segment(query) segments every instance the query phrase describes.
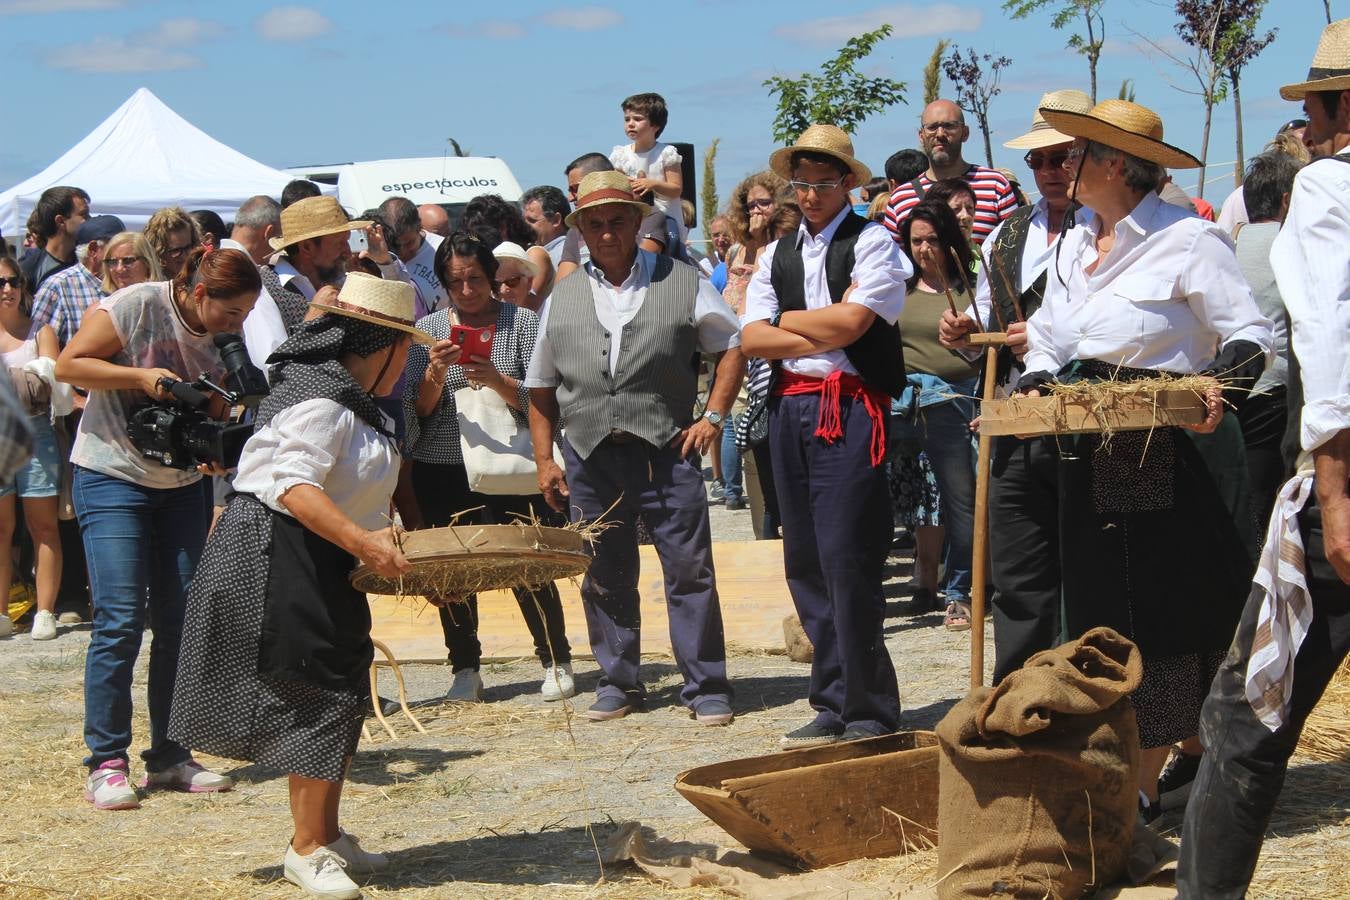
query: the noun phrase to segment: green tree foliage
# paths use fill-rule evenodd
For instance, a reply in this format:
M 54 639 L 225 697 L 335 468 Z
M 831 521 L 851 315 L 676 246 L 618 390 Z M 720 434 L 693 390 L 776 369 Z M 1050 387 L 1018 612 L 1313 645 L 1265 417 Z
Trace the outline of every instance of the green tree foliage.
M 949 45 L 949 41 L 941 38 L 937 43 L 933 52 L 924 70 L 924 107 L 940 98 L 941 88 L 941 69 L 942 59 Z
M 1081 19 L 1084 33 L 1074 32 L 1068 39 L 1067 46 L 1087 58 L 1090 72 L 1090 95 L 1095 105 L 1097 101 L 1097 67 L 1105 39 L 1105 27 L 1103 13 L 1106 0 L 1004 0 L 1003 7 L 1015 19 L 1024 18 L 1046 7 L 1053 11 L 1052 28 L 1063 29 L 1071 23 Z
M 869 55 L 877 44 L 892 33 L 892 26 L 886 24 L 875 30 L 850 38 L 833 59 L 823 64 L 819 73 L 804 73 L 798 78 L 772 77 L 763 82 L 772 96 L 777 96 L 778 110 L 773 123 L 774 139 L 783 144 L 790 144 L 812 123 L 832 124 L 851 134 L 868 117 L 905 100 L 905 83 L 886 78 L 864 76 L 857 68 L 857 64 Z
M 715 160 L 720 138 L 714 138 L 710 143 L 704 153 L 702 179 L 700 191 L 700 201 L 703 211 L 703 221 L 706 229 L 706 223 L 710 222 L 719 212 L 719 199 L 716 186 L 715 173 Z
M 1134 87 L 1134 83 L 1133 79 L 1123 79 L 1118 95 L 1118 99 L 1131 102 L 1135 102 L 1136 93 Z

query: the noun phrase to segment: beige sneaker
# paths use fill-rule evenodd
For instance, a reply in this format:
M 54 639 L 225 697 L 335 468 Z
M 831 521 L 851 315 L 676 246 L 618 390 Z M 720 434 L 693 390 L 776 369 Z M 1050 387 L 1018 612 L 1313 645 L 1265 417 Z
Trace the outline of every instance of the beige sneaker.
M 7 613 L 0 615 L 0 638 L 5 638 L 13 635 L 13 624 Z
M 548 702 L 552 702 L 575 696 L 576 690 L 571 663 L 564 664 L 545 668 L 541 689 L 542 699 Z
M 388 868 L 389 858 L 384 854 L 367 851 L 359 846 L 359 839 L 339 828 L 339 838 L 326 846 L 330 850 L 342 857 L 351 871 L 366 874 L 372 874 Z
M 361 897 L 361 890 L 345 873 L 347 862 L 338 854 L 328 847 L 320 847 L 307 856 L 301 856 L 289 844 L 284 859 L 283 876 L 311 896 L 339 900 L 354 900 Z

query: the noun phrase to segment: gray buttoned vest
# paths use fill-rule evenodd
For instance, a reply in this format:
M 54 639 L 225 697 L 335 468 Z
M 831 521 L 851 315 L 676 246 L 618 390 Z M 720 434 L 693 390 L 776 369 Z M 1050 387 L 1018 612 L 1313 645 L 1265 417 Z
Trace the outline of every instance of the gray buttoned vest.
M 628 432 L 659 448 L 670 442 L 681 429 L 691 424 L 697 384 L 698 334 L 695 314 L 698 280 L 695 268 L 666 257 L 657 257 L 643 303 L 635 317 L 622 330 L 614 375 L 610 374 L 609 355 L 612 335 L 597 319 L 590 278 L 582 268 L 558 283 L 551 294 L 546 330 L 560 378 L 557 394 L 567 439 L 583 460 L 613 431 Z

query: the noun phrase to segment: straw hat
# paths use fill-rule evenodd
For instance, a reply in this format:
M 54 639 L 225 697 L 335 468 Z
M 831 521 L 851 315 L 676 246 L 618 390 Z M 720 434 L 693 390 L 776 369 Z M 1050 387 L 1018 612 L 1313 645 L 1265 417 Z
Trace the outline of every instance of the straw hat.
M 791 179 L 791 157 L 794 152 L 807 151 L 826 154 L 845 164 L 852 171 L 859 186 L 870 180 L 871 174 L 869 168 L 854 157 L 854 148 L 848 135 L 841 129 L 833 125 L 813 124 L 803 132 L 792 146 L 775 151 L 768 162 L 773 171 L 786 179 Z
M 281 235 L 268 240 L 274 250 L 281 250 L 288 246 L 305 240 L 369 227 L 373 223 L 362 220 L 350 220 L 335 197 L 327 196 L 317 196 L 300 200 L 281 211 Z
M 1312 92 L 1350 90 L 1350 17 L 1328 24 L 1323 31 L 1305 82 L 1287 85 L 1280 88 L 1280 96 L 1286 100 L 1299 100 Z
M 331 305 L 314 301 L 311 306 L 337 315 L 341 315 L 389 328 L 410 333 L 416 343 L 429 345 L 435 343 L 435 339 L 414 326 L 414 291 L 412 285 L 404 281 L 387 280 L 361 272 L 350 272 L 347 276 L 335 302 Z
M 1040 110 L 1046 107 L 1080 113 L 1088 113 L 1092 107 L 1092 100 L 1085 92 L 1069 89 L 1045 93 L 1041 98 L 1034 114 L 1030 131 L 1006 142 L 1004 146 L 1011 149 L 1033 150 L 1070 142 L 1073 138 L 1057 131 L 1046 121 Z
M 520 263 L 531 278 L 537 277 L 539 273 L 537 264 L 530 259 L 526 251 L 519 244 L 509 241 L 502 241 L 493 250 L 493 255 L 498 261 L 512 260 Z
M 605 204 L 622 203 L 636 207 L 643 217 L 651 214 L 653 209 L 650 205 L 638 200 L 633 192 L 629 177 L 618 171 L 600 171 L 585 175 L 578 186 L 576 207 L 565 219 L 565 223 L 569 228 L 574 226 L 579 212 L 584 209 Z
M 1083 138 L 1169 168 L 1183 169 L 1200 167 L 1199 159 L 1163 141 L 1163 122 L 1153 110 L 1135 103 L 1116 99 L 1109 99 L 1099 103 L 1086 113 L 1045 107 L 1039 110 L 1049 125 L 1057 131 L 1072 138 Z

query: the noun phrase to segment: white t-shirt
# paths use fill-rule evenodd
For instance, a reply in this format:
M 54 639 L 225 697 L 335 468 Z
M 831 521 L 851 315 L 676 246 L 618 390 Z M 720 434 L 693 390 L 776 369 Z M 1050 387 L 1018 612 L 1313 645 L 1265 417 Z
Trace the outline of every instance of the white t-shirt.
M 409 260 L 404 263 L 409 276 L 420 290 L 426 314 L 444 309 L 448 304 L 448 295 L 436 275 L 434 262 L 438 246 L 442 239 L 436 235 L 424 232 L 422 242 L 416 254 Z
M 642 153 L 635 151 L 632 144 L 616 145 L 611 152 L 610 161 L 616 169 L 631 178 L 644 177 L 665 181 L 665 168 L 681 168 L 682 158 L 674 146 L 657 141 L 649 150 Z M 688 239 L 680 197 L 664 197 L 653 191 L 647 201 L 657 209 L 675 220 L 679 228 L 681 241 Z

